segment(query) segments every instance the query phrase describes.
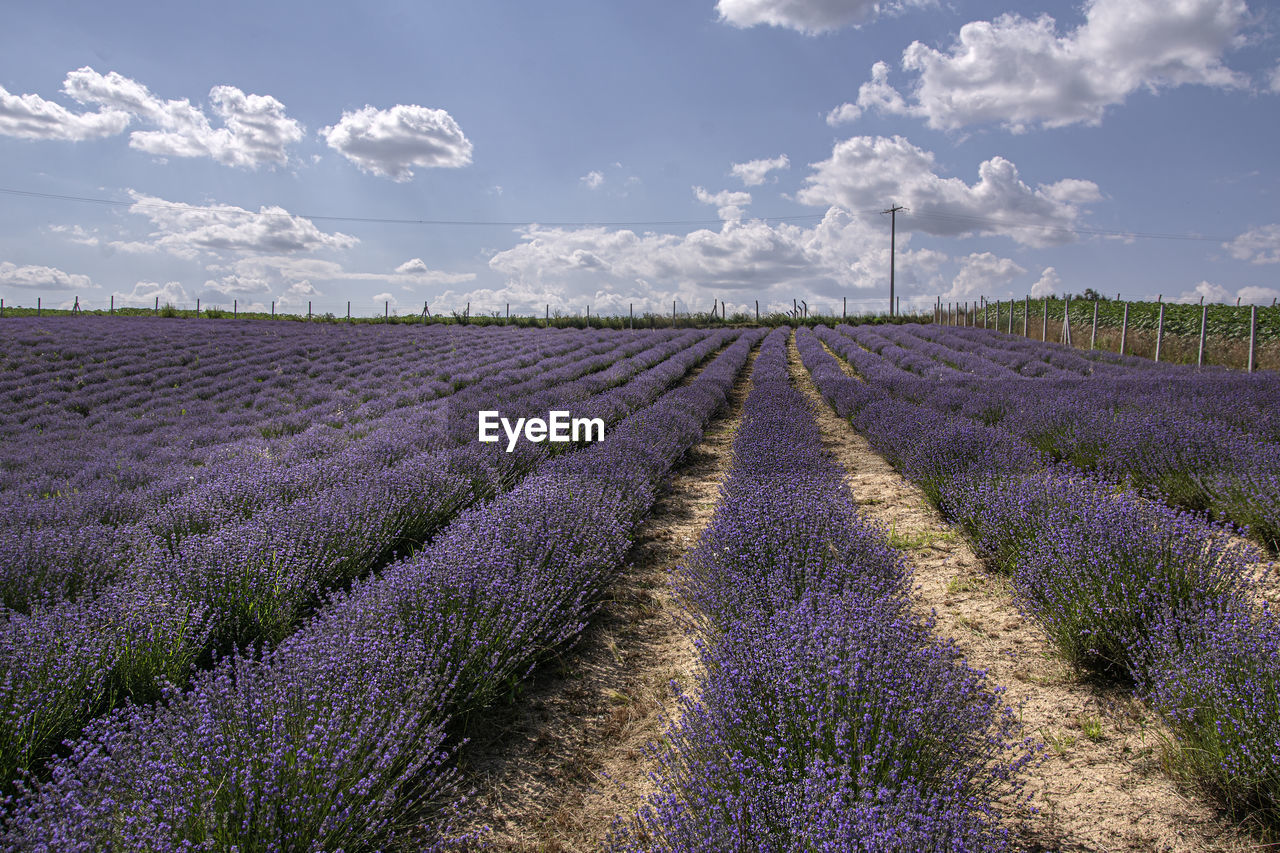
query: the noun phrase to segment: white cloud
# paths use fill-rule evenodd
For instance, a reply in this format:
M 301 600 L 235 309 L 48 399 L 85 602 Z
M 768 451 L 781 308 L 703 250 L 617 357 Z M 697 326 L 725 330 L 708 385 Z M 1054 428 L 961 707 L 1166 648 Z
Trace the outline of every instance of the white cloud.
M 1267 80 L 1267 86 L 1270 92 L 1280 94 L 1280 62 L 1269 74 Z
M 1044 297 L 1051 296 L 1059 292 L 1062 282 L 1060 275 L 1057 273 L 1054 267 L 1046 267 L 1043 272 L 1039 280 L 1033 284 L 1030 295 L 1034 297 Z
M 279 309 L 286 311 L 292 309 L 296 311 L 305 310 L 309 302 L 323 296 L 309 281 L 300 281 L 292 284 L 279 295 L 276 301 Z M 320 313 L 319 307 L 316 312 Z
M 266 279 L 232 274 L 215 280 L 211 279 L 204 282 L 205 291 L 211 291 L 226 296 L 247 296 L 268 294 L 272 293 L 272 283 Z
M 721 21 L 743 28 L 762 24 L 792 29 L 808 35 L 813 35 L 849 26 L 858 26 L 881 14 L 897 12 L 906 6 L 928 5 L 922 0 L 898 0 L 892 3 L 881 0 L 718 0 L 717 9 Z
M 413 177 L 412 167 L 433 168 L 455 168 L 470 165 L 473 147 L 451 115 L 444 110 L 402 104 L 382 111 L 368 105 L 355 112 L 344 112 L 340 122 L 319 131 L 329 146 L 353 162 L 363 171 L 399 182 L 408 181 Z
M 597 189 L 604 184 L 605 180 L 604 176 L 600 171 L 594 170 L 589 172 L 585 175 L 579 178 L 579 181 L 592 190 Z
M 205 269 L 221 277 L 205 281 L 205 288 L 224 294 L 274 292 L 299 283 L 324 282 L 370 281 L 388 284 L 400 284 L 405 291 L 412 292 L 424 285 L 454 284 L 475 280 L 476 273 L 451 273 L 430 269 L 421 259 L 415 258 L 402 264 L 393 272 L 365 272 L 349 271 L 337 262 L 311 257 L 261 255 L 241 258 L 229 264 L 210 264 Z
M 854 104 L 846 102 L 835 108 L 828 113 L 826 119 L 827 125 L 835 126 L 845 123 L 850 123 L 857 120 L 862 115 L 862 108 Z
M 718 218 L 727 221 L 736 221 L 741 219 L 743 215 L 743 206 L 750 204 L 752 200 L 750 193 L 741 191 L 723 191 L 714 194 L 710 193 L 701 186 L 693 187 L 697 200 L 702 203 L 718 206 Z
M 812 304 L 838 304 L 841 295 L 850 297 L 850 311 L 863 298 L 884 302 L 888 290 L 889 242 L 882 223 L 833 208 L 812 228 L 750 220 L 725 222 L 719 231 L 700 229 L 684 235 L 646 233 L 602 228 L 563 229 L 534 226 L 522 230 L 522 243 L 492 256 L 490 268 L 508 277 L 506 286 L 498 291 L 447 292 L 443 298 L 471 299 L 475 304 L 508 303 L 525 311 L 580 302 L 625 313 L 629 302 L 636 302 L 638 310 L 669 310 L 672 298 L 691 305 L 715 295 L 740 308 L 760 299 L 763 310 L 784 305 L 789 309 L 792 297 L 806 299 Z M 899 236 L 896 266 L 897 283 L 905 306 L 913 292 L 923 292 L 923 283 L 946 257 L 932 250 L 910 250 L 908 234 Z
M 113 296 L 117 306 L 154 307 L 157 297 L 161 307 L 170 304 L 177 306 L 190 305 L 194 307 L 195 299 L 188 294 L 180 282 L 170 281 L 164 284 L 150 281 L 138 281 L 129 293 L 114 291 Z
M 1002 157 L 996 156 L 979 165 L 977 183 L 969 185 L 959 178 L 943 178 L 936 173 L 933 154 L 917 147 L 903 137 L 856 137 L 837 143 L 830 159 L 817 163 L 796 199 L 808 205 L 837 205 L 853 210 L 883 209 L 890 200 L 909 207 L 898 226 L 942 236 L 1000 233 L 1029 246 L 1046 246 L 1071 242 L 1075 235 L 1058 229 L 1073 227 L 1081 213 L 1080 203 L 1101 198 L 1095 183 L 1073 178 L 1033 189 L 1021 180 L 1016 165 Z
M 416 275 L 427 274 L 430 270 L 422 259 L 414 257 L 395 268 L 396 273 Z
M 290 214 L 279 206 L 262 206 L 257 214 L 242 208 L 230 205 L 199 206 L 165 200 L 130 191 L 134 201 L 129 211 L 148 217 L 156 228 L 145 244 L 191 260 L 203 252 L 230 251 L 256 253 L 302 252 L 326 248 L 345 249 L 358 243 L 357 238 L 345 234 L 323 232 L 308 219 Z
M 237 87 L 222 85 L 212 87 L 209 94 L 214 113 L 222 120 L 224 127 L 214 128 L 203 110 L 186 100 L 162 100 L 151 93 L 147 87 L 114 71 L 103 75 L 86 66 L 68 73 L 63 86 L 64 92 L 78 101 L 133 116 L 160 129 L 134 131 L 130 136 L 130 147 L 161 157 L 207 157 L 225 165 L 253 169 L 264 164 L 284 164 L 288 161 L 287 148 L 304 136 L 301 124 L 285 115 L 285 106 L 274 97 L 245 93 Z
M 1252 228 L 1238 236 L 1232 242 L 1222 244 L 1234 258 L 1256 264 L 1280 263 L 1280 224 L 1270 224 Z
M 994 293 L 999 288 L 1027 271 L 1011 259 L 999 257 L 989 252 L 971 253 L 960 260 L 960 269 L 953 280 L 951 288 L 941 296 L 945 300 L 954 300 Z
M 34 94 L 14 95 L 0 85 L 0 135 L 36 140 L 61 140 L 76 141 L 113 135 L 123 132 L 130 120 L 129 113 L 116 109 L 102 109 L 92 113 L 72 113 L 64 107 Z
M 1226 288 L 1203 280 L 1193 290 L 1184 292 L 1170 301 L 1180 303 L 1197 303 L 1202 300 L 1209 303 L 1218 303 L 1230 301 L 1234 299 Z
M 763 184 L 769 172 L 789 168 L 790 162 L 786 155 L 782 154 L 775 158 L 754 160 L 743 163 L 733 163 L 730 172 L 741 180 L 745 186 L 754 186 Z
M 1237 294 L 1245 304 L 1265 304 L 1280 299 L 1280 290 L 1272 288 L 1257 286 L 1248 286 L 1240 289 Z
M 1202 280 L 1192 291 L 1185 291 L 1170 301 L 1181 303 L 1198 303 L 1202 300 L 1207 303 L 1216 303 L 1235 304 L 1238 298 L 1242 304 L 1269 305 L 1280 296 L 1280 289 L 1258 286 L 1242 286 L 1234 295 L 1225 287 Z
M 380 302 L 389 303 L 389 309 L 395 309 L 398 305 L 398 301 L 396 297 L 389 292 L 381 292 L 374 295 L 372 298 L 375 303 Z
M 0 262 L 0 286 L 4 286 L 43 291 L 67 291 L 98 288 L 88 275 L 68 273 L 55 267 L 31 265 L 19 266 L 9 262 Z
M 1054 19 L 1046 14 L 1032 20 L 1013 13 L 964 25 L 947 53 L 915 41 L 903 51 L 901 68 L 918 74 L 908 102 L 887 83 L 888 66 L 876 62 L 870 82 L 861 87 L 856 107 L 925 118 L 931 128 L 948 130 L 993 121 L 1019 133 L 1033 126 L 1056 127 L 1079 123 L 1099 124 L 1107 107 L 1122 103 L 1132 92 L 1196 84 L 1223 88 L 1248 86 L 1247 78 L 1222 65 L 1223 53 L 1237 44 L 1250 16 L 1243 0 L 1088 0 L 1083 25 L 1061 35 Z M 853 118 L 857 113 L 842 107 L 832 114 Z

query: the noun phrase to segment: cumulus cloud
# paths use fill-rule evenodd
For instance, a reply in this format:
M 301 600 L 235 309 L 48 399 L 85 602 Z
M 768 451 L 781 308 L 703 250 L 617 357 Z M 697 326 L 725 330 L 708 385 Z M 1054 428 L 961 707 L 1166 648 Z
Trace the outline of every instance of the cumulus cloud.
M 69 291 L 97 288 L 88 275 L 68 273 L 55 267 L 32 265 L 19 266 L 9 262 L 0 262 L 0 286 L 4 286 L 43 291 Z
M 819 224 L 809 228 L 758 221 L 726 221 L 718 231 L 702 229 L 679 235 L 590 228 L 569 229 L 534 226 L 521 230 L 522 242 L 491 257 L 490 268 L 508 278 L 505 289 L 454 294 L 479 304 L 508 302 L 525 310 L 580 302 L 625 313 L 629 302 L 669 311 L 672 298 L 690 306 L 712 294 L 741 309 L 759 299 L 763 310 L 790 305 L 792 297 L 838 305 L 841 296 L 851 296 L 851 311 L 862 297 L 882 303 L 887 296 L 889 253 L 887 235 L 879 222 L 831 207 Z M 909 234 L 899 238 L 896 273 L 904 305 L 946 258 L 939 252 L 909 249 Z M 885 296 L 859 295 L 871 288 L 883 289 Z
M 1230 242 L 1222 244 L 1234 258 L 1256 264 L 1280 263 L 1280 224 L 1270 224 L 1252 228 L 1238 236 Z
M 1170 301 L 1180 303 L 1197 303 L 1201 301 L 1212 303 L 1220 303 L 1234 300 L 1229 291 L 1225 288 L 1219 285 L 1211 283 L 1203 279 L 1195 288 L 1189 291 L 1185 291 Z
M 885 13 L 896 12 L 907 6 L 927 6 L 926 0 L 899 0 L 895 2 L 880 0 L 718 0 L 717 11 L 722 21 L 741 28 L 763 25 L 792 29 L 805 34 L 813 35 L 850 26 L 857 26 Z
M 262 206 L 256 214 L 243 208 L 230 205 L 199 206 L 165 200 L 131 191 L 134 202 L 129 211 L 148 217 L 156 229 L 143 244 L 188 259 L 193 259 L 203 252 L 280 253 L 312 251 L 325 248 L 346 249 L 358 243 L 357 238 L 341 233 L 325 233 L 307 218 L 292 215 L 279 206 Z
M 290 285 L 277 297 L 276 301 L 279 308 L 285 311 L 300 311 L 305 310 L 309 302 L 325 296 L 308 281 L 299 281 Z
M 790 162 L 786 155 L 782 154 L 775 158 L 754 160 L 743 163 L 732 164 L 731 173 L 742 181 L 745 186 L 754 186 L 763 184 L 769 172 L 789 168 Z
M 422 285 L 454 284 L 475 280 L 475 273 L 451 273 L 430 269 L 421 259 L 415 258 L 402 264 L 392 272 L 364 272 L 348 270 L 335 261 L 311 257 L 258 255 L 240 258 L 229 264 L 209 264 L 205 269 L 221 276 L 205 281 L 205 287 L 223 294 L 275 292 L 298 283 L 368 281 L 401 285 L 403 289 L 411 292 Z
M 589 189 L 597 189 L 603 185 L 605 181 L 604 175 L 600 171 L 594 170 L 589 172 L 585 175 L 579 178 L 579 181 Z
M 195 299 L 189 295 L 181 283 L 177 281 L 170 281 L 163 284 L 150 281 L 138 281 L 130 292 L 115 291 L 113 295 L 116 305 L 154 307 L 157 297 L 161 306 L 168 304 L 179 306 L 190 303 L 194 305 Z
M 400 274 L 419 275 L 426 274 L 430 272 L 429 268 L 423 260 L 415 257 L 407 261 L 396 267 L 395 272 Z
M 751 203 L 752 199 L 750 193 L 741 191 L 723 191 L 714 194 L 710 193 L 701 186 L 694 186 L 694 190 L 697 200 L 702 203 L 717 206 L 719 218 L 726 221 L 736 221 L 741 219 L 743 215 L 743 207 Z
M 90 113 L 74 113 L 60 105 L 34 94 L 14 95 L 0 85 L 0 134 L 25 139 L 78 141 L 115 135 L 124 131 L 130 120 L 129 113 L 116 109 L 103 109 Z
M 935 170 L 934 155 L 897 136 L 891 138 L 862 136 L 838 142 L 829 159 L 812 165 L 814 169 L 796 198 L 802 203 L 816 205 L 838 205 L 852 210 L 878 209 L 891 199 L 910 208 L 900 226 L 942 236 L 1000 233 L 1029 246 L 1059 245 L 1074 240 L 1074 234 L 1061 230 L 1074 226 L 1082 212 L 1081 204 L 1101 197 L 1095 183 L 1074 178 L 1032 188 L 1022 181 L 1016 166 L 1005 158 L 996 156 L 979 165 L 977 182 L 971 185 L 958 178 L 942 178 Z
M 213 127 L 203 110 L 186 100 L 164 100 L 157 97 L 144 85 L 113 71 L 104 75 L 87 66 L 67 74 L 62 91 L 82 104 L 98 104 L 102 110 L 134 117 L 160 129 L 134 131 L 130 136 L 130 147 L 161 157 L 208 157 L 224 165 L 253 169 L 264 164 L 285 164 L 288 159 L 287 148 L 303 137 L 301 124 L 286 115 L 284 105 L 274 97 L 245 93 L 236 87 L 223 85 L 213 86 L 209 95 L 214 114 L 222 120 L 223 127 Z
M 329 146 L 357 165 L 362 171 L 401 182 L 411 180 L 414 168 L 455 168 L 470 165 L 473 147 L 451 115 L 444 110 L 402 104 L 382 111 L 368 105 L 355 112 L 345 112 L 337 124 L 323 128 L 320 133 Z
M 1045 268 L 1039 280 L 1031 287 L 1031 296 L 1036 297 L 1044 297 L 1051 296 L 1059 292 L 1062 282 L 1061 278 L 1054 267 L 1050 266 Z
M 1013 13 L 964 25 L 948 51 L 941 51 L 916 41 L 903 51 L 901 68 L 917 74 L 908 99 L 888 84 L 888 65 L 875 63 L 870 81 L 861 86 L 856 104 L 837 107 L 827 121 L 852 120 L 868 109 L 923 118 L 931 128 L 951 130 L 974 124 L 999 123 L 1017 133 L 1035 126 L 1056 127 L 1080 123 L 1099 124 L 1107 107 L 1119 104 L 1139 88 L 1151 91 L 1191 84 L 1226 88 L 1248 86 L 1248 78 L 1223 66 L 1223 53 L 1238 43 L 1249 18 L 1245 0 L 1091 0 L 1085 6 L 1085 22 L 1070 32 L 1060 33 L 1056 21 L 1047 14 L 1032 20 Z
M 1257 286 L 1249 286 L 1241 288 L 1236 295 L 1246 304 L 1254 303 L 1259 304 L 1264 304 L 1270 301 L 1274 303 L 1276 299 L 1280 299 L 1280 290 L 1273 288 Z
M 1259 286 L 1246 286 L 1241 288 L 1234 294 L 1223 286 L 1202 280 L 1193 290 L 1185 291 L 1170 301 L 1181 303 L 1197 303 L 1201 302 L 1234 304 L 1239 299 L 1242 304 L 1252 304 L 1267 305 L 1280 297 L 1280 290 Z
M 960 260 L 960 267 L 949 290 L 941 296 L 946 300 L 955 300 L 990 294 L 1020 275 L 1025 274 L 1026 270 L 1011 259 L 999 257 L 990 252 L 970 253 Z
M 1276 67 L 1272 69 L 1267 79 L 1267 87 L 1270 92 L 1280 94 L 1280 62 Z

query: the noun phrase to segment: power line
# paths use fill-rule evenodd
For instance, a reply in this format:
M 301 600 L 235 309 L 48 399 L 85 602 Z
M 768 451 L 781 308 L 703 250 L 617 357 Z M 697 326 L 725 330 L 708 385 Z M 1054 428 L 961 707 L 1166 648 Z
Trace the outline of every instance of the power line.
M 221 207 L 203 207 L 171 202 L 134 201 L 32 191 L 0 187 L 0 193 L 13 196 L 136 208 L 143 210 L 203 211 L 227 215 L 290 219 L 301 218 L 317 221 L 437 226 L 518 227 L 534 225 L 549 227 L 630 227 L 651 226 L 660 227 L 718 225 L 726 221 L 719 218 L 672 220 L 601 221 L 481 220 L 372 217 L 362 216 L 253 211 L 229 205 Z M 1104 236 L 1137 239 L 1158 239 L 1224 243 L 1235 238 L 1194 234 L 1181 234 L 1075 227 L 1024 222 L 968 214 L 916 210 L 913 217 L 918 220 L 935 220 L 963 222 L 1008 229 L 1031 229 L 1086 236 Z M 827 213 L 760 217 L 750 217 L 748 221 L 775 222 L 817 221 L 826 218 Z M 886 211 L 870 209 L 845 211 L 852 216 L 872 216 Z
M 144 209 L 156 209 L 189 212 L 194 210 L 222 214 L 293 219 L 300 218 L 316 221 L 352 222 L 378 224 L 515 227 L 533 225 L 556 227 L 623 227 L 721 224 L 723 219 L 621 221 L 547 221 L 533 220 L 513 221 L 392 218 L 296 213 L 279 213 L 256 211 L 231 206 L 221 207 L 198 207 L 180 203 L 131 201 L 0 188 L 0 193 L 22 197 L 81 202 Z M 827 214 L 799 214 L 787 216 L 752 217 L 753 220 L 769 222 L 820 220 Z

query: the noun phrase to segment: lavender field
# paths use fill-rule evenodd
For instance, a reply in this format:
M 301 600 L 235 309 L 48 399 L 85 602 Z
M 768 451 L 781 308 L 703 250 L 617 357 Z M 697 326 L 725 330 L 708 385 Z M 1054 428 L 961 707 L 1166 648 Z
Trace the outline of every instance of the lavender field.
M 642 525 L 660 516 L 712 429 L 732 431 L 716 502 L 668 568 L 669 601 L 635 617 L 692 638 L 696 652 L 651 720 L 651 749 L 621 753 L 601 734 L 582 774 L 608 801 L 573 825 L 596 826 L 591 841 L 574 840 L 530 800 L 505 819 L 566 850 L 1006 850 L 1081 845 L 1070 822 L 1045 823 L 1047 754 L 1060 750 L 920 595 L 919 546 L 871 517 L 884 496 L 856 485 L 835 449 L 863 439 L 975 551 L 992 586 L 1011 590 L 1006 608 L 1070 667 L 1072 684 L 1135 702 L 1165 734 L 1161 773 L 1231 833 L 1273 841 L 1280 821 L 1280 641 L 1271 564 L 1280 545 L 1280 377 L 1173 365 L 1043 344 L 989 330 L 928 325 L 622 331 L 28 316 L 0 322 L 0 774 L 0 848 L 8 850 L 315 850 L 534 849 L 531 842 L 495 842 L 472 814 L 493 779 L 471 771 L 469 739 L 480 718 L 521 708 L 536 691 L 565 691 L 640 554 Z M 491 409 L 513 419 L 566 411 L 605 423 L 600 442 L 479 442 L 476 419 Z M 614 705 L 627 709 L 633 676 L 615 648 Z

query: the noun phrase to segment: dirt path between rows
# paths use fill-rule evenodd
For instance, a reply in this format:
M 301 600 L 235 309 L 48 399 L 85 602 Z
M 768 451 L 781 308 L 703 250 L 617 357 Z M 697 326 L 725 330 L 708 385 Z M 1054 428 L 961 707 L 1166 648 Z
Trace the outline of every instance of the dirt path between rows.
M 788 357 L 794 381 L 814 402 L 825 446 L 848 471 L 847 480 L 867 517 L 885 526 L 892 544 L 904 552 L 914 572 L 914 600 L 921 611 L 936 613 L 936 633 L 953 639 L 969 665 L 987 671 L 991 685 L 1006 687 L 1005 699 L 1021 717 L 1025 733 L 1047 744 L 1044 761 L 1025 775 L 1038 815 L 1011 808 L 1009 818 L 1020 849 L 1079 851 L 1221 851 L 1254 848 L 1257 843 L 1192 792 L 1181 790 L 1161 769 L 1162 739 L 1169 735 L 1157 718 L 1124 691 L 1089 684 L 1057 657 L 1044 634 L 1017 611 L 1005 580 L 987 572 L 963 536 L 928 503 L 923 493 L 903 478 L 821 398 L 792 341 Z
M 480 836 L 485 849 L 521 851 L 589 851 L 600 850 L 615 815 L 631 815 L 654 789 L 647 775 L 654 768 L 645 747 L 661 737 L 665 719 L 677 709 L 671 681 L 691 686 L 698 663 L 692 636 L 684 627 L 668 581 L 677 562 L 696 541 L 715 510 L 721 483 L 729 469 L 733 437 L 740 420 L 755 356 L 754 352 L 731 391 L 728 407 L 711 420 L 702 440 L 668 477 L 649 518 L 640 527 L 625 570 L 576 646 L 559 662 L 546 665 L 514 707 L 492 709 L 482 733 L 475 733 L 459 757 L 466 787 L 475 789 L 467 832 L 490 828 Z

